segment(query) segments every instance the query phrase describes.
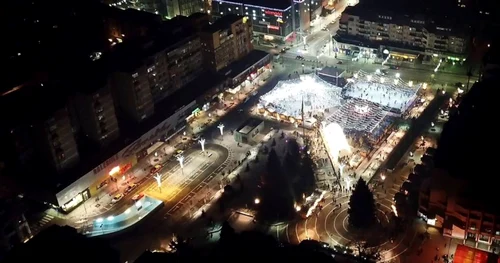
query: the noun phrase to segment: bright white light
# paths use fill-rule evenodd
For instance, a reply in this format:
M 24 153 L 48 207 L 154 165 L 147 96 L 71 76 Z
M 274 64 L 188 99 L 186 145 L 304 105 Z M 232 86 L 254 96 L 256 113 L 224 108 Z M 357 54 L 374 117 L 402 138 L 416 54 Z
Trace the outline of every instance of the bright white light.
M 142 206 L 142 205 L 141 201 L 137 201 L 135 204 L 136 207 L 138 208 Z
M 125 212 L 125 214 L 129 214 L 131 211 L 129 207 Z
M 157 183 L 158 187 L 161 187 L 161 176 L 158 172 L 154 177 Z
M 372 77 L 371 75 L 368 75 L 367 78 L 368 81 L 371 81 Z
M 254 203 L 256 204 L 260 204 L 260 199 L 259 198 L 255 198 Z
M 269 92 L 260 97 L 259 102 L 260 107 L 266 109 L 265 113 L 276 113 L 297 119 L 301 119 L 302 115 L 302 109 L 306 115 L 314 115 L 319 112 L 323 113 L 325 109 L 333 108 L 340 105 L 342 97 L 341 94 L 342 89 L 327 82 L 315 75 L 306 75 L 298 79 L 281 81 Z
M 222 123 L 218 125 L 217 128 L 219 128 L 221 136 L 223 135 L 223 131 L 225 126 L 224 127 L 224 123 L 223 125 Z
M 204 138 L 201 138 L 199 141 L 199 142 L 201 146 L 202 152 L 206 151 L 205 150 L 205 142 L 206 142 Z
M 182 170 L 184 166 L 184 156 L 181 155 L 177 157 L 177 161 L 178 161 L 181 168 Z
M 111 216 L 107 217 L 107 220 L 110 221 L 114 220 L 114 216 Z
M 380 79 L 380 83 L 384 83 L 385 82 L 385 78 L 381 77 Z
M 350 152 L 351 150 L 344 133 L 342 128 L 339 124 L 335 123 L 331 123 L 323 127 L 324 132 L 323 133 L 325 137 L 325 142 L 334 160 L 334 161 L 338 161 L 338 158 L 341 151 L 345 151 Z
M 413 81 L 409 81 L 408 84 L 409 87 L 412 87 L 413 85 Z
M 104 221 L 104 219 L 103 218 L 99 218 L 95 220 L 97 221 L 95 222 L 100 223 Z
M 379 74 L 381 73 L 380 69 L 376 69 L 376 73 Z
M 400 78 L 401 74 L 400 73 L 396 73 L 396 78 Z

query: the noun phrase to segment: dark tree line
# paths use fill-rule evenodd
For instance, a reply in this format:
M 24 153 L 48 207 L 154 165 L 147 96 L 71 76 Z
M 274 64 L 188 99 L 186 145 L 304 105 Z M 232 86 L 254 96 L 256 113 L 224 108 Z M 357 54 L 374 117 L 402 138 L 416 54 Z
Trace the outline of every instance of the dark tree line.
M 270 151 L 268 156 L 266 173 L 262 177 L 261 197 L 262 201 L 259 211 L 259 216 L 266 220 L 287 219 L 295 214 L 294 204 L 302 202 L 304 197 L 312 193 L 315 188 L 314 164 L 306 150 L 301 149 L 298 143 L 292 139 L 288 139 L 284 158 L 282 163 L 274 148 Z

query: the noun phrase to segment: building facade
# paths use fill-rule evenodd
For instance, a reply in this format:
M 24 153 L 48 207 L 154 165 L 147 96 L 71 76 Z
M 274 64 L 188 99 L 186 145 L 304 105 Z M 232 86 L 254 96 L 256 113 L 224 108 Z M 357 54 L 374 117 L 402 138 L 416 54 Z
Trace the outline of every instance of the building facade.
M 81 128 L 85 135 L 93 141 L 101 145 L 106 145 L 110 142 L 118 138 L 120 134 L 118 123 L 115 112 L 114 103 L 108 81 L 106 80 L 102 87 L 96 90 L 92 90 L 82 91 L 76 94 L 73 101 L 76 114 Z
M 419 54 L 445 58 L 450 57 L 462 58 L 467 50 L 468 39 L 465 27 L 457 26 L 455 21 L 436 22 L 431 19 L 424 16 L 416 15 L 406 15 L 391 13 L 375 10 L 368 10 L 360 5 L 346 9 L 343 13 L 340 22 L 338 34 L 341 37 L 351 38 L 367 45 L 383 45 L 387 47 L 394 46 L 402 49 L 417 50 Z M 404 58 L 403 54 L 400 58 Z
M 202 30 L 200 34 L 202 48 L 203 60 L 206 68 L 212 71 L 218 71 L 246 55 L 253 49 L 252 42 L 252 25 L 249 19 L 246 17 L 234 15 L 227 15 Z
M 0 213 L 0 257 L 4 256 L 6 252 L 15 246 L 24 243 L 32 237 L 32 233 L 27 220 L 22 209 L 23 205 L 19 204 L 18 200 L 12 199 L 2 199 L 0 202 L 1 206 Z
M 206 0 L 166 0 L 167 16 L 167 17 L 172 18 L 176 16 L 189 16 L 195 13 L 200 12 L 204 12 L 206 9 Z
M 454 178 L 448 175 L 446 171 L 439 169 L 434 169 L 431 173 L 431 177 L 425 181 L 422 185 L 419 197 L 419 215 L 429 224 L 443 229 L 443 235 L 462 240 L 468 245 L 490 250 L 493 248 L 499 249 L 500 245 L 500 212 L 495 206 L 487 205 L 480 201 L 466 194 L 468 185 L 467 181 Z
M 166 141 L 179 132 L 183 130 L 186 124 L 186 119 L 191 113 L 196 106 L 196 100 L 182 107 L 171 116 L 114 155 L 88 172 L 77 180 L 56 194 L 57 204 L 63 211 L 70 211 L 87 199 L 96 194 L 100 188 L 109 183 L 110 176 L 121 177 L 126 175 L 133 176 L 133 170 L 131 168 L 140 160 L 146 156 L 148 148 L 155 143 L 161 141 Z
M 126 65 L 129 67 L 123 67 L 112 74 L 112 86 L 113 96 L 116 100 L 121 111 L 127 115 L 127 117 L 137 122 L 139 122 L 153 115 L 154 113 L 154 107 L 153 96 L 151 92 L 148 74 L 146 66 L 140 61 L 135 61 L 134 64 Z
M 78 163 L 80 159 L 72 125 L 68 109 L 66 107 L 62 107 L 54 112 L 41 123 L 34 126 L 38 132 L 39 142 L 42 147 L 42 151 L 45 151 L 45 156 L 48 157 L 50 162 L 55 169 L 60 172 L 72 167 Z
M 254 35 L 255 35 L 267 40 L 285 40 L 290 37 L 293 33 L 302 30 L 306 30 L 310 21 L 310 14 L 309 9 L 305 2 L 293 1 L 270 1 L 261 5 L 254 4 L 250 1 L 242 0 L 233 2 L 220 0 L 212 0 L 212 17 L 219 18 L 228 14 L 234 14 L 248 17 L 252 22 Z

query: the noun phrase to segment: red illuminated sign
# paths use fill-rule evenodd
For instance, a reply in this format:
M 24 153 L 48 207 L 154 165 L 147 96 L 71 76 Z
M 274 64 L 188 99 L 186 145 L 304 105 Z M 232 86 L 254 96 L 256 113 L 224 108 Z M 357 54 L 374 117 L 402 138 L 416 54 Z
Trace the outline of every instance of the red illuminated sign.
M 282 12 L 268 10 L 264 10 L 264 12 L 266 15 L 270 15 L 278 17 L 282 17 Z
M 279 27 L 278 26 L 268 25 L 268 29 L 280 30 L 279 29 Z

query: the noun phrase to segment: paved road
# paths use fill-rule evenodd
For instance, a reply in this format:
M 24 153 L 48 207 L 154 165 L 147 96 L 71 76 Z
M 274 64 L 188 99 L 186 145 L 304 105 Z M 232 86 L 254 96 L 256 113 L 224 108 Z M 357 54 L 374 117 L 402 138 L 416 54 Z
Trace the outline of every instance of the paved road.
M 164 202 L 164 206 L 160 211 L 156 212 L 146 219 L 133 230 L 124 233 L 116 237 L 110 239 L 113 245 L 117 247 L 122 253 L 122 257 L 126 260 L 135 259 L 145 250 L 150 248 L 154 244 L 156 246 L 176 231 L 176 227 L 181 227 L 178 220 L 184 220 L 183 217 L 175 217 L 177 212 L 191 205 L 190 201 L 201 191 L 209 185 L 227 166 L 229 151 L 225 147 L 215 144 L 207 144 L 205 150 L 216 152 L 218 158 L 212 160 L 208 163 L 202 165 L 202 167 L 193 171 L 193 173 L 186 174 L 185 179 L 180 183 L 178 192 L 174 195 L 168 201 Z M 199 149 L 191 149 L 186 152 L 186 156 L 199 155 Z M 175 161 L 171 165 L 176 169 Z

